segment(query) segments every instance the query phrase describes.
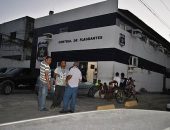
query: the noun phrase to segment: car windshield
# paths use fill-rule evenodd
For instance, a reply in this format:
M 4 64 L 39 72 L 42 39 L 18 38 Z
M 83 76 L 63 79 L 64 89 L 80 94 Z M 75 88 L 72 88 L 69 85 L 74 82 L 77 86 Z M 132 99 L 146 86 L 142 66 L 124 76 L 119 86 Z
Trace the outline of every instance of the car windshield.
M 0 68 L 0 74 L 5 74 L 15 69 L 16 68 Z
M 0 74 L 3 74 L 6 70 L 8 68 L 0 68 Z
M 10 74 L 8 75 L 14 74 L 20 70 L 16 68 L 8 68 L 5 73 L 2 74 Z

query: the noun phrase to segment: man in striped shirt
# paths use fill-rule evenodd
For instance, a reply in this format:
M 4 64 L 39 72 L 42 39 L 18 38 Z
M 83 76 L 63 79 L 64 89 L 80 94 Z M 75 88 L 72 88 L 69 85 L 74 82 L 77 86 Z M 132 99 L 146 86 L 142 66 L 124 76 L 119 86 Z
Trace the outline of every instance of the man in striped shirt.
M 50 56 L 46 56 L 48 57 L 45 57 L 45 60 L 41 62 L 40 69 L 40 82 L 39 87 L 38 98 L 39 110 L 42 111 L 47 111 L 49 110 L 45 107 L 46 101 L 46 97 L 48 93 L 48 92 L 50 89 L 50 84 L 51 72 L 50 68 L 49 64 L 50 65 L 52 60 Z

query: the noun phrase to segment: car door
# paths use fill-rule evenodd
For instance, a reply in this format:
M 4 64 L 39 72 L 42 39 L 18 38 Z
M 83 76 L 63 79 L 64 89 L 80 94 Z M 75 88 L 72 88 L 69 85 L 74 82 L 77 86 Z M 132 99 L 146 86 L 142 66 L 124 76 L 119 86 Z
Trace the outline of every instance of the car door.
M 30 85 L 32 81 L 31 70 L 27 68 L 23 68 L 23 70 L 22 68 L 18 75 L 17 80 L 18 78 L 18 87 L 21 88 L 28 88 Z

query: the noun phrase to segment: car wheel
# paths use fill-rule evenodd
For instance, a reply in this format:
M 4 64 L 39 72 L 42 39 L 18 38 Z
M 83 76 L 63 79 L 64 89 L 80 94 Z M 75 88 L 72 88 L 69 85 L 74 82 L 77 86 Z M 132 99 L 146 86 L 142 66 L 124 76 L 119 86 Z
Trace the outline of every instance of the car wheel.
M 13 87 L 14 86 L 12 82 L 6 82 L 4 83 L 3 84 L 3 91 L 5 95 L 8 95 L 12 93 Z

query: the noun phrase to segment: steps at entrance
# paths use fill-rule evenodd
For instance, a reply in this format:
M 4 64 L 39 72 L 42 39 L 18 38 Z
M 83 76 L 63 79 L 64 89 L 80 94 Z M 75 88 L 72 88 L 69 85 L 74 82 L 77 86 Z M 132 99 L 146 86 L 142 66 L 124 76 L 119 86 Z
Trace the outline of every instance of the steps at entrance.
M 115 109 L 115 105 L 113 104 L 111 104 L 109 105 L 97 106 L 97 110 L 102 110 Z
M 136 100 L 132 100 L 130 101 L 126 101 L 124 105 L 126 107 L 124 108 L 129 108 L 137 106 L 138 104 Z

